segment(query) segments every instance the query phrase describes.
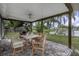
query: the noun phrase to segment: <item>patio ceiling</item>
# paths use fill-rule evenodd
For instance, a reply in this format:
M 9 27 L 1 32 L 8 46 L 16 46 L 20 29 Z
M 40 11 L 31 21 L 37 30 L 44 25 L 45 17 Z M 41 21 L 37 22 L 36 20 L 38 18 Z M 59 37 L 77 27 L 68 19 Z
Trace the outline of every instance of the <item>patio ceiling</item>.
M 32 21 L 30 22 L 34 21 L 47 17 L 51 16 L 62 13 L 67 12 L 68 12 L 68 8 L 66 7 L 64 3 L 17 3 L 19 4 L 15 3 L 6 3 L 8 4 L 4 3 L 2 4 L 0 4 L 0 12 L 3 18 L 10 19 L 14 19 L 24 21 Z
M 79 3 L 73 3 L 71 4 L 72 6 L 74 11 L 79 11 Z

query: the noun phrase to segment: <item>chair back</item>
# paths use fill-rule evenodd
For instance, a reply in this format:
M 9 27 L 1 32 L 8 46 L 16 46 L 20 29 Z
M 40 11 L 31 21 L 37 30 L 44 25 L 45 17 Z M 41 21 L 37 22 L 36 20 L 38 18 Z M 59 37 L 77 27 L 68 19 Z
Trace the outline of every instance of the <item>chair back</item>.
M 46 35 L 43 36 L 42 46 L 44 49 L 46 42 Z

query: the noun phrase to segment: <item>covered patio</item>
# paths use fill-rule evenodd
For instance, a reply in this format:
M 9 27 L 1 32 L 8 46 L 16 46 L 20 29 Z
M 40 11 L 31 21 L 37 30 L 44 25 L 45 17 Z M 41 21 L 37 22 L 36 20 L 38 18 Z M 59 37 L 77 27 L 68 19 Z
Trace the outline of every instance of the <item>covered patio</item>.
M 46 39 L 46 42 L 43 42 L 43 44 L 39 43 L 39 44 L 44 45 L 44 52 L 43 56 L 44 55 L 47 56 L 71 56 L 73 52 L 72 48 L 71 50 L 72 46 L 72 39 L 71 28 L 72 30 L 71 21 L 71 17 L 73 12 L 74 11 L 72 10 L 76 8 L 72 8 L 76 6 L 73 4 L 56 3 L 28 3 L 30 4 L 26 3 L 22 4 L 18 3 L 20 4 L 14 3 L 10 4 L 2 3 L 4 4 L 0 4 L 0 38 L 1 46 L 0 50 L 1 48 L 3 52 L 1 52 L 1 55 L 6 56 L 11 56 L 13 55 L 18 56 L 16 55 L 23 56 L 32 56 L 34 52 L 33 47 L 34 49 L 34 45 L 33 44 L 37 44 L 32 41 L 32 40 L 37 38 L 35 37 L 41 37 L 36 34 L 38 33 L 33 33 L 33 23 L 36 22 L 40 22 L 41 26 L 40 25 L 41 29 L 39 30 L 38 31 L 39 34 L 41 32 L 45 37 L 46 33 L 44 33 L 44 21 L 46 21 L 48 19 L 53 18 L 53 21 L 55 17 L 59 17 L 65 15 L 67 15 L 68 19 L 68 36 L 66 38 L 68 37 L 68 45 L 69 46 L 58 43 L 47 40 L 49 39 L 47 38 L 49 34 L 47 34 L 47 36 L 42 39 Z M 14 47 L 10 45 L 14 44 L 15 41 L 16 43 L 17 44 L 14 46 L 18 47 L 16 45 L 18 44 L 17 41 L 18 43 L 18 38 L 20 36 L 20 30 L 19 33 L 17 35 L 18 36 L 17 38 L 13 38 L 17 36 L 14 34 L 11 38 L 10 38 L 5 35 L 6 32 L 4 28 L 4 21 L 6 21 L 7 20 L 12 21 L 16 21 L 23 22 L 23 26 L 27 25 L 26 26 L 26 28 L 27 29 L 23 30 L 23 28 L 20 29 L 22 30 L 28 32 L 30 32 L 29 36 L 25 37 L 27 36 L 21 36 L 22 37 L 25 39 L 27 38 L 31 42 L 30 44 L 32 45 L 29 45 L 30 47 L 31 48 L 27 47 L 26 46 L 26 49 L 24 45 L 19 45 L 23 47 L 21 48 L 24 49 L 23 51 L 19 53 L 13 54 L 14 48 L 11 47 Z M 36 55 L 41 55 L 43 54 L 40 54 L 39 51 L 36 51 L 37 53 L 34 54 L 36 57 Z M 21 40 L 21 42 L 19 44 L 22 44 L 22 42 L 27 45 L 28 45 L 24 40 Z M 38 42 L 40 41 L 38 40 L 37 40 Z M 17 31 L 19 30 L 14 30 Z M 20 39 L 22 38 L 19 38 L 19 40 Z M 10 39 L 8 40 L 5 39 Z M 27 30 L 28 29 L 30 30 Z M 2 48 L 3 47 L 5 48 Z

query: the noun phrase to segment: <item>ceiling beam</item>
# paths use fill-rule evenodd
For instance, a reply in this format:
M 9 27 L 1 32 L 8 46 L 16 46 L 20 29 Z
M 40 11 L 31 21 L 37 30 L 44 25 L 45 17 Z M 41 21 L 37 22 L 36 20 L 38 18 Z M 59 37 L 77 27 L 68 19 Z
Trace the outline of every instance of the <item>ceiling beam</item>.
M 68 9 L 71 14 L 73 11 L 72 5 L 69 3 L 65 3 L 65 5 Z
M 54 15 L 46 17 L 33 21 L 31 22 L 38 22 L 36 21 L 46 20 L 50 18 L 61 16 L 67 14 L 69 14 L 69 11 L 65 12 Z
M 61 16 L 65 14 L 68 14 L 70 12 L 68 11 L 66 12 L 65 12 L 54 15 L 46 17 L 33 21 L 25 21 L 13 19 L 7 18 L 9 19 L 5 18 L 2 17 L 3 20 L 8 20 L 19 21 L 31 23 L 43 20 L 46 20 L 50 18 L 55 17 Z
M 9 19 L 5 18 L 1 18 L 4 20 L 10 20 L 14 21 L 18 21 L 22 22 L 20 21 L 24 22 L 31 23 L 30 21 L 25 21 L 13 19 L 7 18 Z

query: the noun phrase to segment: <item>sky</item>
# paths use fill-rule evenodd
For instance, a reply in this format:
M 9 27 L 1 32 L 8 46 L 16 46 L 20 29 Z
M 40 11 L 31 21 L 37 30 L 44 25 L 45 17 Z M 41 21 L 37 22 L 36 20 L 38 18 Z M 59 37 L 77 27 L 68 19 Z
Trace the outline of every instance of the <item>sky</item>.
M 73 14 L 75 14 L 75 21 L 73 17 L 72 19 L 72 25 L 76 27 L 78 27 L 79 25 L 79 11 L 77 11 Z M 68 19 L 64 25 L 67 26 L 68 26 Z

